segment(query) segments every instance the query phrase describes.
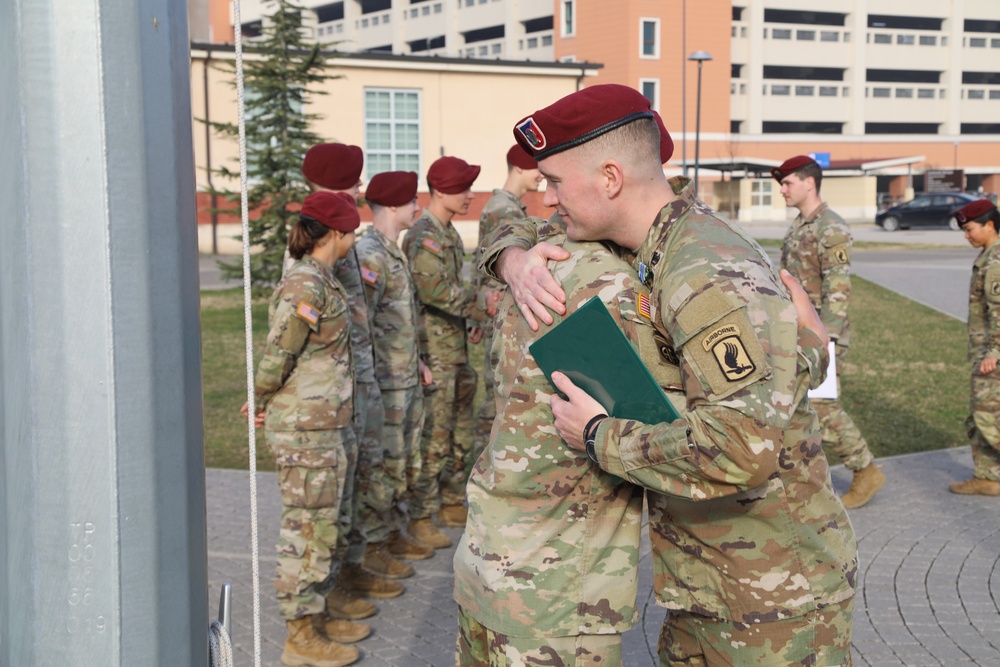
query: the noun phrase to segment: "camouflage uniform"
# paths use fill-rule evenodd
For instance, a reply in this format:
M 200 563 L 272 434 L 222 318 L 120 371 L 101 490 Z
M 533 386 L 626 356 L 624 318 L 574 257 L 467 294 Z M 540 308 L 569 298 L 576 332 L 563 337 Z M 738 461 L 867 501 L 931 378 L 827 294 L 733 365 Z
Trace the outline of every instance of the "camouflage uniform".
M 279 541 L 276 586 L 279 607 L 286 620 L 323 612 L 326 603 L 319 589 L 330 574 L 338 538 L 338 515 L 346 479 L 347 451 L 355 447 L 352 421 L 354 387 L 347 296 L 329 266 L 307 256 L 290 268 L 272 295 L 269 311 L 270 332 L 255 380 L 256 404 L 266 411 L 265 430 L 267 443 L 275 458 L 282 501 L 282 518 Z
M 473 440 L 474 422 L 473 404 L 477 377 L 468 360 L 466 345 L 466 319 L 481 320 L 484 315 L 476 303 L 476 291 L 462 279 L 464 248 L 458 232 L 450 222 L 445 226 L 426 208 L 403 239 L 403 249 L 409 262 L 418 300 L 422 307 L 421 322 L 426 340 L 420 340 L 434 378 L 434 388 L 425 393 L 425 421 L 421 439 L 422 471 L 413 489 L 414 506 L 410 508 L 411 519 L 424 519 L 439 511 L 441 505 L 458 505 L 464 502 L 468 459 Z
M 357 439 L 357 447 L 349 453 L 347 485 L 344 492 L 341 517 L 342 529 L 338 553 L 344 562 L 361 565 L 368 541 L 373 541 L 368 535 L 385 529 L 384 514 L 377 510 L 385 493 L 380 473 L 383 455 L 382 432 L 385 413 L 381 396 L 375 377 L 370 313 L 366 302 L 356 252 L 353 248 L 346 257 L 336 262 L 335 274 L 347 293 L 351 316 L 351 342 L 354 353 L 354 367 L 356 386 L 353 426 Z
M 839 370 L 847 354 L 850 341 L 850 323 L 848 317 L 848 305 L 850 294 L 850 256 L 852 239 L 847 224 L 823 202 L 808 220 L 800 213 L 786 234 L 782 248 L 781 265 L 800 281 L 820 315 L 830 337 L 836 341 L 836 359 Z M 873 457 L 865 440 L 851 418 L 844 410 L 839 399 L 810 399 L 812 406 L 819 416 L 824 444 L 828 446 L 848 468 L 854 471 L 862 470 L 872 463 Z
M 385 541 L 392 531 L 403 530 L 407 519 L 400 503 L 410 503 L 408 488 L 420 471 L 420 453 L 419 440 L 424 420 L 423 395 L 419 380 L 418 357 L 418 316 L 413 283 L 406 258 L 398 245 L 373 226 L 357 241 L 357 250 L 361 265 L 366 294 L 371 307 L 375 348 L 376 376 L 385 408 L 385 423 L 383 431 L 385 455 L 381 468 L 384 492 L 380 505 L 371 509 L 382 516 L 381 530 L 367 536 L 372 543 Z
M 495 377 L 489 353 L 492 347 L 494 331 L 494 318 L 486 318 L 483 324 L 483 346 L 485 351 L 483 368 L 484 380 L 484 399 L 479 409 L 471 459 L 475 461 L 489 442 L 491 429 L 496 415 L 496 403 L 494 391 Z M 494 189 L 493 195 L 484 207 L 480 219 L 478 238 L 482 241 L 494 232 L 497 228 L 514 220 L 526 218 L 526 208 L 514 194 L 502 189 Z M 507 286 L 476 271 L 477 281 L 480 293 L 484 293 L 485 289 L 503 291 Z M 477 261 L 482 253 L 481 247 L 477 255 Z
M 983 376 L 980 365 L 984 358 L 1000 358 L 1000 240 L 981 251 L 974 264 L 970 289 L 968 328 L 968 358 L 972 363 L 970 413 L 966 423 L 973 454 L 975 478 L 1000 481 L 1000 381 L 1000 366 L 993 372 Z
M 620 634 L 631 627 L 639 616 L 635 606 L 643 490 L 601 471 L 584 453 L 567 448 L 555 431 L 549 399 L 554 391 L 527 348 L 551 327 L 533 333 L 508 293 L 497 312 L 498 332 L 491 354 L 497 365 L 498 418 L 490 443 L 475 465 L 468 484 L 469 518 L 455 557 L 455 598 L 463 613 L 492 632 L 509 638 L 532 637 L 541 642 L 578 635 L 615 635 L 615 641 L 599 640 L 605 648 L 616 645 L 620 655 Z M 544 223 L 539 230 L 541 240 L 564 247 L 572 256 L 549 266 L 568 294 L 568 314 L 593 297 L 601 299 L 629 338 L 636 342 L 643 334 L 652 344 L 654 332 L 649 320 L 638 313 L 638 293 L 648 294 L 629 266 L 600 243 L 578 243 L 567 240 L 560 223 Z M 459 664 L 479 650 L 459 637 Z M 554 326 L 564 319 L 556 314 Z
M 850 645 L 850 611 L 858 568 L 854 530 L 831 484 L 815 416 L 805 399 L 808 388 L 819 384 L 826 355 L 817 337 L 806 330 L 799 345 L 794 308 L 765 254 L 749 236 L 694 198 L 688 179 L 674 178 L 670 182 L 676 197 L 665 206 L 636 255 L 646 268 L 653 301 L 652 319 L 660 338 L 659 352 L 640 350 L 644 362 L 679 366 L 687 402 L 683 422 L 648 425 L 629 420 L 605 419 L 598 428 L 595 447 L 602 469 L 664 495 L 648 494 L 657 602 L 677 613 L 671 622 L 753 624 L 808 618 L 813 611 L 841 609 L 831 621 Z M 535 241 L 530 227 L 524 226 L 497 236 L 481 264 L 490 271 L 500 249 L 511 246 L 530 247 Z M 740 647 L 721 646 L 735 660 Z M 669 655 L 661 655 L 662 664 L 672 664 Z

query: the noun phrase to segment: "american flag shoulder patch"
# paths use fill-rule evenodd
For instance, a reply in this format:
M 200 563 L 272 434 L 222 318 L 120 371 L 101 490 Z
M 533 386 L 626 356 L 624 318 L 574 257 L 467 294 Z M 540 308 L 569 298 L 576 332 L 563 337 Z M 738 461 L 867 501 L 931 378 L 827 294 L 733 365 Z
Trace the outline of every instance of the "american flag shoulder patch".
M 305 301 L 301 301 L 296 311 L 296 315 L 313 325 L 317 324 L 320 314 L 318 310 L 307 302 Z
M 441 251 L 441 246 L 437 242 L 430 238 L 424 238 L 422 242 L 423 247 L 427 248 L 436 254 L 440 255 Z
M 360 266 L 361 275 L 362 279 L 366 282 L 372 285 L 376 285 L 379 277 L 379 273 L 365 266 Z
M 647 318 L 651 318 L 651 313 L 650 302 L 648 296 L 640 293 L 638 296 L 638 312 Z

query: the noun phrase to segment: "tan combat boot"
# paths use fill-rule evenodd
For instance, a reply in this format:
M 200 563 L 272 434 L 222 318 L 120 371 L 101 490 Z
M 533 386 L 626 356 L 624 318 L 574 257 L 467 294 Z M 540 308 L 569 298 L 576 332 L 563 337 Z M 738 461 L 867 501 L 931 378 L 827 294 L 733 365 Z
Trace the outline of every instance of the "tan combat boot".
M 326 595 L 326 607 L 327 615 L 333 618 L 349 620 L 359 620 L 373 616 L 377 611 L 377 607 L 369 601 L 345 589 L 340 583 L 339 577 L 337 586 Z
M 418 541 L 435 549 L 441 549 L 450 547 L 452 543 L 451 539 L 439 531 L 430 518 L 424 518 L 410 521 L 408 528 L 411 536 Z
M 398 582 L 385 579 L 369 572 L 360 566 L 352 564 L 343 564 L 339 580 L 348 592 L 368 598 L 387 599 L 398 597 L 405 591 L 404 586 Z
M 401 531 L 393 531 L 390 535 L 386 543 L 386 550 L 395 557 L 413 561 L 431 558 L 434 554 L 434 548 L 430 546 L 416 541 Z
M 366 623 L 359 623 L 331 617 L 328 613 L 314 615 L 314 620 L 322 622 L 318 627 L 314 624 L 314 628 L 327 638 L 335 642 L 346 644 L 354 643 L 366 638 L 371 634 L 371 627 Z
M 362 564 L 365 569 L 383 578 L 390 579 L 403 579 L 412 576 L 415 572 L 412 566 L 392 556 L 387 549 L 385 542 L 367 545 Z
M 965 495 L 975 495 L 1000 496 L 1000 482 L 975 477 L 967 480 L 949 485 L 949 490 L 953 493 Z
M 885 484 L 886 477 L 873 461 L 867 467 L 854 472 L 850 488 L 842 497 L 842 502 L 845 508 L 852 509 L 861 507 L 870 501 Z
M 439 525 L 446 527 L 465 527 L 468 514 L 467 508 L 463 505 L 443 505 L 437 516 Z
M 288 635 L 281 658 L 282 664 L 294 667 L 344 667 L 357 661 L 360 655 L 358 648 L 345 646 L 327 639 L 315 630 L 313 616 L 307 616 L 302 618 L 286 622 Z

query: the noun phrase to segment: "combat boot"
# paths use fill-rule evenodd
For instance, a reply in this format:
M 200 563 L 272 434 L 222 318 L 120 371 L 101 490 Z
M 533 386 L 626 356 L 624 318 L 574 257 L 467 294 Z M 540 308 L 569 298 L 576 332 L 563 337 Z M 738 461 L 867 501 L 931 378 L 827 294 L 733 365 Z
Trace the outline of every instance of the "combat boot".
M 973 495 L 1000 496 L 1000 482 L 993 480 L 978 478 L 975 477 L 965 481 L 953 483 L 949 486 L 949 490 L 953 493 L 965 495 Z
M 329 617 L 347 620 L 358 620 L 374 616 L 378 609 L 373 603 L 346 590 L 341 584 L 339 578 L 337 586 L 326 595 L 326 612 Z
M 434 554 L 434 548 L 428 545 L 417 542 L 401 531 L 393 531 L 386 542 L 386 550 L 395 557 L 413 561 L 431 558 Z
M 398 597 L 405 591 L 404 586 L 398 582 L 385 579 L 369 572 L 359 565 L 349 564 L 343 564 L 339 580 L 348 592 L 368 598 L 387 599 Z
M 358 648 L 345 646 L 327 639 L 315 630 L 315 618 L 312 615 L 286 622 L 288 635 L 281 658 L 282 664 L 294 667 L 344 667 L 357 661 L 360 655 Z
M 328 639 L 343 644 L 351 644 L 366 638 L 371 634 L 371 627 L 366 623 L 359 623 L 331 617 L 328 613 L 314 615 L 314 627 L 317 631 Z
M 443 505 L 437 516 L 439 525 L 443 527 L 465 527 L 468 514 L 467 508 L 463 505 L 459 504 L 453 505 Z
M 870 501 L 885 484 L 886 478 L 876 464 L 873 462 L 864 468 L 854 472 L 850 488 L 842 497 L 842 502 L 845 508 L 852 509 L 861 507 Z
M 408 528 L 411 536 L 418 541 L 435 549 L 441 549 L 450 547 L 452 543 L 451 539 L 439 531 L 430 518 L 424 518 L 410 521 Z
M 362 564 L 368 571 L 387 579 L 403 579 L 412 576 L 415 572 L 412 566 L 392 556 L 386 548 L 385 542 L 367 545 Z

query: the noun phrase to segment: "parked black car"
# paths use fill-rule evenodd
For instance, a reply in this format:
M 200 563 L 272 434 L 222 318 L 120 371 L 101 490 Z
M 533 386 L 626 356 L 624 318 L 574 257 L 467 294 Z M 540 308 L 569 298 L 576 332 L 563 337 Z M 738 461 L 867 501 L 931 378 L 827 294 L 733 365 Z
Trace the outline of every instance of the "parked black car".
M 912 226 L 948 226 L 955 230 L 959 229 L 958 223 L 952 216 L 953 212 L 977 199 L 967 194 L 955 193 L 953 194 L 928 194 L 918 196 L 908 202 L 891 207 L 877 214 L 875 223 L 887 231 L 894 231 L 908 228 Z

